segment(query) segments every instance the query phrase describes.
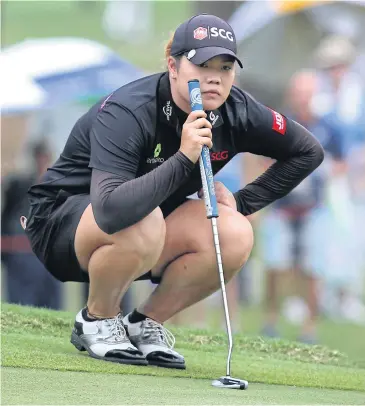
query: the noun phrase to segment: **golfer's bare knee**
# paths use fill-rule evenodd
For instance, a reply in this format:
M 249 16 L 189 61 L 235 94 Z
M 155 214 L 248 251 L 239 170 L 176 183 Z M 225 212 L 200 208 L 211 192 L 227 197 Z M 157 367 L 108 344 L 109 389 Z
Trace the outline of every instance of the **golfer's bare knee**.
M 155 251 L 162 249 L 165 237 L 166 227 L 162 212 L 161 212 L 160 208 L 156 208 L 153 212 L 134 225 L 115 233 L 110 236 L 114 244 L 121 246 L 129 246 L 133 251 L 138 252 L 140 256 L 145 257 L 155 256 Z
M 137 223 L 129 227 L 110 235 L 102 231 L 96 223 L 90 204 L 85 211 L 81 219 L 76 232 L 75 241 L 75 251 L 81 267 L 86 270 L 91 256 L 97 249 L 105 245 L 113 245 L 123 255 L 131 254 L 136 255 L 148 265 L 156 263 L 162 251 L 165 239 L 166 228 L 164 219 L 160 208 L 157 208 L 147 216 Z

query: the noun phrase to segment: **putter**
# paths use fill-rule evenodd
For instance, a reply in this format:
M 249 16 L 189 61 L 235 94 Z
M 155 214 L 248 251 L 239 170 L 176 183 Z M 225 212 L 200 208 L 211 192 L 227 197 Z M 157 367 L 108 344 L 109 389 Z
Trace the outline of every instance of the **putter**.
M 207 218 L 212 220 L 211 221 L 215 248 L 222 294 L 228 340 L 228 353 L 226 369 L 226 375 L 212 381 L 212 386 L 220 388 L 247 390 L 248 385 L 247 381 L 231 377 L 231 360 L 233 344 L 232 332 L 228 307 L 223 268 L 217 226 L 218 208 L 216 199 L 213 175 L 209 151 L 208 146 L 203 146 L 202 152 L 199 160 L 200 170 L 202 181 Z M 188 82 L 191 107 L 192 111 L 199 110 L 203 110 L 203 106 L 202 101 L 199 81 L 195 79 Z

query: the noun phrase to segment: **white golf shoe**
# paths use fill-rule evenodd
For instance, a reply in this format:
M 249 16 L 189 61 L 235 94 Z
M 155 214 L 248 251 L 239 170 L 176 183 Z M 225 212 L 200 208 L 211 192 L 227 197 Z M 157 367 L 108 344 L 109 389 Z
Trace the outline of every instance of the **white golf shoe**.
M 85 307 L 77 314 L 71 336 L 71 343 L 80 351 L 87 351 L 91 357 L 108 361 L 136 365 L 148 365 L 146 358 L 130 341 L 123 326 L 122 313 L 113 318 L 91 321 L 87 315 Z
M 152 365 L 169 368 L 186 369 L 184 357 L 174 350 L 175 339 L 172 333 L 161 324 L 149 318 L 137 323 L 131 323 L 129 320 L 129 315 L 124 317 L 123 322 L 130 340 L 143 354 L 148 362 L 149 365 Z

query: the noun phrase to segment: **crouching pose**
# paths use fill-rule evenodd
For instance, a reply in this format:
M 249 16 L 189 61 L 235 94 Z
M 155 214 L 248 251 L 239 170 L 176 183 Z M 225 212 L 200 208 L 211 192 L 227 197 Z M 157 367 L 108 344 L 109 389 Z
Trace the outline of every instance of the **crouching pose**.
M 236 64 L 243 65 L 236 55 L 236 41 L 231 27 L 224 21 L 212 15 L 198 15 L 180 25 L 166 48 L 167 71 L 140 79 L 120 88 L 92 108 L 76 122 L 60 157 L 46 173 L 41 181 L 29 189 L 30 209 L 25 229 L 34 252 L 56 278 L 62 281 L 90 281 L 88 304 L 77 314 L 70 341 L 81 351 L 86 350 L 94 358 L 129 364 L 152 365 L 175 368 L 185 368 L 184 357 L 174 350 L 174 337 L 162 324 L 171 317 L 215 292 L 220 287 L 210 221 L 206 219 L 204 202 L 187 198 L 202 188 L 198 161 L 203 144 L 211 149 L 213 173 L 216 173 L 238 153 L 247 152 L 268 156 L 277 160 L 265 173 L 252 183 L 233 194 L 220 183 L 215 184 L 219 210 L 218 226 L 226 281 L 230 280 L 248 259 L 253 245 L 253 231 L 246 217 L 287 194 L 315 169 L 323 159 L 323 150 L 314 137 L 303 127 L 261 104 L 233 85 Z M 138 309 L 123 317 L 120 307 L 121 298 L 132 282 L 139 279 L 148 279 L 159 285 Z M 205 111 L 191 112 L 188 91 L 188 80 L 199 79 Z

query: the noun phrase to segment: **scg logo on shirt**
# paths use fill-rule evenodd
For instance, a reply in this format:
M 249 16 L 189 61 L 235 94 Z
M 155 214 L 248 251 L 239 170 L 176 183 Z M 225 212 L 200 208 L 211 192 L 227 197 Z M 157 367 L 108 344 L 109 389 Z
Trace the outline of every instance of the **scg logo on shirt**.
M 228 159 L 228 151 L 221 151 L 217 152 L 211 152 L 210 155 L 211 161 L 223 161 L 227 159 Z

